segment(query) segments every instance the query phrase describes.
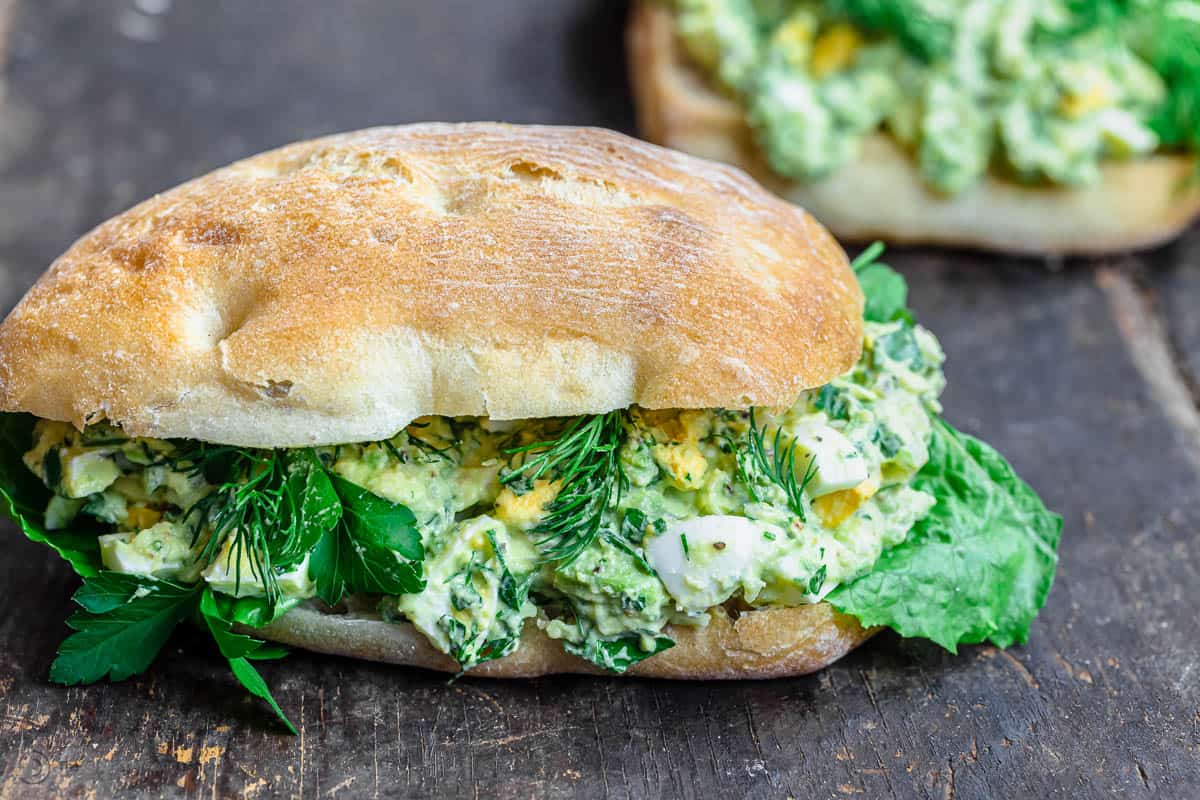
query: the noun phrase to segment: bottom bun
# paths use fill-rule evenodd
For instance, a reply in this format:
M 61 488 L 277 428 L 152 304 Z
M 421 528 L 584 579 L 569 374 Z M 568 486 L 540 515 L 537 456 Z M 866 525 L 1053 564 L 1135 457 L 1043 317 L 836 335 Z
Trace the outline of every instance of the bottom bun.
M 683 679 L 731 679 L 797 676 L 820 670 L 861 644 L 879 629 L 863 629 L 854 618 L 835 611 L 828 603 L 747 611 L 733 619 L 721 609 L 714 609 L 705 628 L 669 625 L 665 632 L 675 640 L 675 646 L 631 667 L 625 674 L 645 677 Z M 299 606 L 255 634 L 277 642 L 322 653 L 421 667 L 446 672 L 458 672 L 457 663 L 436 649 L 410 624 L 384 621 L 376 612 L 350 604 L 348 613 L 330 613 L 311 603 Z M 475 666 L 469 674 L 497 678 L 522 678 L 562 673 L 611 674 L 564 651 L 561 642 L 551 639 L 531 620 L 527 622 L 519 648 L 509 656 Z
M 933 243 L 1021 253 L 1092 254 L 1148 247 L 1176 237 L 1200 212 L 1200 185 L 1192 179 L 1198 161 L 1193 156 L 1159 155 L 1102 166 L 1100 182 L 1088 187 L 1037 187 L 986 176 L 971 188 L 950 197 L 928 187 L 914 161 L 889 135 L 877 134 L 865 139 L 860 155 L 824 180 L 803 184 L 780 177 L 764 162 L 739 104 L 715 92 L 703 76 L 689 64 L 675 36 L 672 11 L 643 0 L 635 5 L 628 32 L 631 77 L 641 133 L 652 142 L 741 167 L 778 195 L 806 209 L 840 238 L 863 241 L 878 238 L 894 243 Z

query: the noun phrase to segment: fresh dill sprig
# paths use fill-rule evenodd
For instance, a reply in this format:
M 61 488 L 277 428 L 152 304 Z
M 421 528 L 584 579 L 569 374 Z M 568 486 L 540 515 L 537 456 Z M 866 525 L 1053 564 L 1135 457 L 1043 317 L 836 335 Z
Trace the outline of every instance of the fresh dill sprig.
M 628 480 L 619 462 L 619 450 L 625 435 L 623 410 L 605 414 L 579 417 L 572 420 L 557 438 L 505 450 L 508 456 L 524 457 L 521 463 L 500 478 L 500 483 L 530 486 L 537 480 L 558 481 L 560 485 L 555 498 L 546 505 L 545 515 L 532 530 L 546 562 L 572 563 L 601 533 L 604 511 L 626 488 Z
M 313 519 L 313 509 L 304 507 L 312 472 L 321 470 L 315 456 L 307 462 L 303 450 L 298 454 L 272 450 L 256 450 L 196 442 L 170 457 L 172 468 L 193 476 L 201 475 L 217 488 L 183 512 L 183 519 L 192 529 L 194 547 L 207 528 L 210 534 L 197 555 L 199 561 L 213 562 L 226 538 L 232 536 L 225 562 L 234 564 L 235 592 L 241 587 L 243 562 L 249 565 L 250 577 L 260 582 L 270 603 L 275 605 L 282 597 L 275 568 L 298 562 L 314 546 L 320 520 Z
M 761 475 L 784 490 L 789 508 L 802 522 L 807 520 L 802 500 L 805 489 L 815 476 L 815 456 L 810 458 L 801 478 L 796 477 L 796 441 L 785 438 L 782 428 L 777 428 L 771 447 L 766 446 L 765 426 L 758 428 L 753 407 L 750 411 L 750 424 L 745 455 Z M 739 472 L 746 476 L 746 471 L 739 458 Z M 753 498 L 758 500 L 751 483 L 747 482 Z
M 446 454 L 455 448 L 455 442 L 439 448 L 436 444 L 420 437 L 413 429 L 417 431 L 429 427 L 429 423 L 420 423 L 412 422 L 404 432 L 408 442 L 412 445 L 425 453 L 426 457 L 441 458 L 447 458 Z
M 191 526 L 194 547 L 207 528 L 211 532 L 196 558 L 205 562 L 213 561 L 227 536 L 233 536 L 226 558 L 234 564 L 235 591 L 241 586 L 243 560 L 249 565 L 251 576 L 262 583 L 269 601 L 275 603 L 281 597 L 267 540 L 284 499 L 283 470 L 275 453 L 197 443 L 192 447 L 174 457 L 173 468 L 191 475 L 201 475 L 218 487 L 185 511 L 184 520 Z

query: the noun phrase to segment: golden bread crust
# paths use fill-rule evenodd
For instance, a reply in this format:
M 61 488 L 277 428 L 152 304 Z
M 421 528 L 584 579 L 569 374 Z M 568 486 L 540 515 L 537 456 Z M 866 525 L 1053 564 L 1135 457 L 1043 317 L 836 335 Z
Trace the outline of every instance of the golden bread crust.
M 59 258 L 0 327 L 0 408 L 81 424 L 104 416 L 132 435 L 191 438 L 239 445 L 285 447 L 386 438 L 420 415 L 486 415 L 500 420 L 597 413 L 638 404 L 649 408 L 790 405 L 801 390 L 823 384 L 852 366 L 860 353 L 862 296 L 841 248 L 812 216 L 776 198 L 738 171 L 603 130 L 478 124 L 427 124 L 360 131 L 304 142 L 249 158 L 154 197 L 94 229 Z
M 627 33 L 631 77 L 641 133 L 652 142 L 742 167 L 764 185 L 813 214 L 841 238 L 863 241 L 879 238 L 894 243 L 961 245 L 999 251 L 1035 254 L 1092 254 L 1154 246 L 1175 237 L 1200 214 L 1200 185 L 1190 179 L 1196 168 L 1195 156 L 1161 155 L 1102 166 L 1102 178 L 1094 187 L 1030 187 L 988 175 L 975 186 L 950 198 L 929 189 L 912 159 L 889 136 L 878 134 L 866 139 L 859 157 L 823 181 L 804 184 L 777 176 L 763 160 L 739 104 L 719 94 L 688 61 L 676 38 L 671 10 L 642 0 L 634 6 Z
M 854 618 L 839 613 L 826 603 L 805 606 L 754 610 L 742 613 L 735 621 L 715 608 L 706 627 L 695 628 L 670 625 L 665 630 L 676 642 L 675 646 L 631 667 L 625 674 L 633 676 L 678 679 L 734 679 L 782 677 L 808 674 L 829 665 L 865 641 L 879 629 L 863 629 Z M 457 663 L 433 648 L 425 637 L 410 624 L 383 621 L 377 614 L 363 609 L 344 614 L 323 613 L 313 605 L 301 605 L 271 625 L 253 632 L 273 641 L 318 652 L 457 673 Z M 519 648 L 508 656 L 473 667 L 471 675 L 496 678 L 522 678 L 561 673 L 610 674 L 564 651 L 561 642 L 550 639 L 532 620 L 527 622 Z

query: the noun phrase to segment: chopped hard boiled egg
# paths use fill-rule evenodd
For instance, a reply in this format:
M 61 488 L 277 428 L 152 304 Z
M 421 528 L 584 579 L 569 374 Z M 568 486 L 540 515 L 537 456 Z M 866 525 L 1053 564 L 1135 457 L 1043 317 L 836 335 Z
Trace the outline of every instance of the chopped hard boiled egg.
M 106 451 L 88 451 L 76 455 L 72 455 L 63 459 L 60 489 L 69 498 L 80 498 L 102 492 L 120 477 L 121 473 L 117 465 Z
M 878 491 L 879 483 L 868 479 L 854 488 L 835 491 L 817 498 L 813 502 L 813 507 L 824 525 L 830 528 L 836 528 L 856 512 L 861 505 Z
M 196 576 L 196 558 L 191 546 L 191 533 L 186 527 L 172 522 L 161 522 L 135 533 L 113 533 L 99 536 L 101 559 L 107 569 L 123 573 L 153 576 L 157 578 L 194 580 Z
M 812 74 L 819 78 L 846 67 L 851 63 L 862 42 L 862 36 L 853 26 L 842 23 L 831 27 L 817 38 L 813 45 L 810 67 Z
M 795 441 L 797 471 L 802 473 L 811 461 L 815 473 L 807 487 L 810 497 L 818 498 L 824 495 L 858 486 L 868 478 L 868 466 L 864 457 L 847 437 L 828 425 L 810 421 L 800 421 L 784 429 Z
M 534 527 L 545 514 L 547 505 L 554 500 L 560 487 L 560 483 L 543 480 L 537 480 L 530 491 L 520 494 L 515 493 L 510 486 L 505 488 L 497 496 L 494 512 L 497 518 L 522 530 L 528 530 Z
M 248 550 L 243 547 L 235 557 L 232 551 L 232 546 L 236 536 L 232 531 L 226 538 L 215 559 L 202 574 L 205 581 L 215 590 L 236 597 L 266 596 L 266 590 L 262 578 L 251 561 Z M 308 573 L 308 555 L 290 570 L 276 574 L 276 580 L 282 594 L 287 597 L 311 597 L 314 593 L 314 587 Z
M 531 568 L 537 557 L 522 537 L 511 536 L 503 522 L 485 515 L 462 523 L 438 539 L 436 551 L 429 553 L 425 563 L 426 589 L 420 593 L 400 596 L 394 600 L 394 610 L 427 636 L 434 646 L 455 658 L 465 670 L 478 661 L 501 656 L 515 648 L 519 640 L 525 619 L 535 614 L 536 608 L 517 587 L 521 581 L 512 571 L 523 574 Z
M 645 546 L 646 556 L 679 609 L 695 614 L 725 601 L 748 580 L 752 580 L 751 569 L 763 544 L 763 525 L 744 517 L 725 515 L 710 515 L 668 523 L 664 532 L 647 540 Z

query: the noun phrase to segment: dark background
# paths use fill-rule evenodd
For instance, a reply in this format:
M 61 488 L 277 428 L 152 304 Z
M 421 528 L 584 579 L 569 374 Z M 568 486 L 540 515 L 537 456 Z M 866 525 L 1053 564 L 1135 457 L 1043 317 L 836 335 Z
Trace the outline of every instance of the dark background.
M 1143 256 L 1062 264 L 933 251 L 896 251 L 890 259 L 908 276 L 919 318 L 941 336 L 949 356 L 946 415 L 953 423 L 994 443 L 1065 518 L 1061 573 L 1028 645 L 1008 651 L 971 646 L 952 656 L 927 643 L 883 635 L 818 676 L 756 683 L 676 683 L 561 677 L 513 683 L 466 679 L 448 687 L 440 675 L 299 653 L 262 670 L 302 735 L 287 737 L 233 682 L 204 636 L 180 633 L 148 674 L 122 684 L 66 689 L 45 682 L 76 582 L 62 563 L 4 523 L 0 564 L 0 797 L 204 796 L 865 797 L 937 798 L 1142 796 L 1200 797 L 1200 564 L 1200 429 L 1195 376 L 1200 373 L 1200 232 Z M 51 260 L 91 226 L 151 193 L 263 148 L 335 130 L 427 119 L 597 124 L 634 132 L 621 51 L 624 4 L 605 0 L 285 0 L 0 0 L 0 53 L 7 46 L 0 111 L 0 309 L 7 311 Z

